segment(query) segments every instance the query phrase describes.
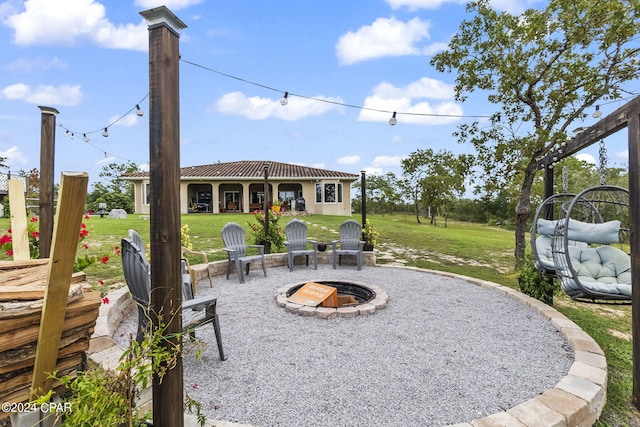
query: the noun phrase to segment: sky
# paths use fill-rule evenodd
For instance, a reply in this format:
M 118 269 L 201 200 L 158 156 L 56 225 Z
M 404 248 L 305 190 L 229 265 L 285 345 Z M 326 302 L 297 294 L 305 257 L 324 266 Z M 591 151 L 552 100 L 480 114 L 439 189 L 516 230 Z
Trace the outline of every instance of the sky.
M 138 116 L 136 106 L 148 112 L 148 26 L 139 12 L 165 4 L 187 27 L 180 32 L 180 163 L 182 167 L 242 160 L 269 160 L 353 173 L 401 173 L 401 159 L 417 149 L 449 150 L 455 153 L 474 153 L 470 145 L 457 143 L 452 134 L 460 123 L 485 120 L 498 110 L 480 94 L 472 94 L 464 104 L 454 101 L 455 75 L 439 73 L 429 64 L 432 55 L 444 49 L 465 16 L 465 0 L 420 0 L 314 1 L 284 0 L 262 1 L 236 0 L 8 0 L 0 3 L 0 156 L 6 157 L 11 173 L 40 167 L 40 105 L 58 109 L 55 143 L 55 179 L 64 171 L 88 171 L 91 183 L 102 180 L 98 175 L 105 164 L 133 162 L 144 168 L 149 166 L 149 115 Z M 627 165 L 625 132 L 607 140 L 608 163 L 620 167 Z M 494 8 L 518 14 L 531 7 L 544 7 L 545 0 L 492 0 Z M 597 144 L 580 153 L 586 159 L 598 159 Z M 624 101 L 601 106 L 604 116 L 622 105 Z M 392 111 L 398 111 L 396 126 L 389 125 Z M 286 107 L 280 104 L 284 92 L 290 93 Z M 431 114 L 435 116 L 405 115 L 401 113 Z M 593 119 L 575 126 L 591 126 Z M 109 137 L 101 136 L 107 126 Z

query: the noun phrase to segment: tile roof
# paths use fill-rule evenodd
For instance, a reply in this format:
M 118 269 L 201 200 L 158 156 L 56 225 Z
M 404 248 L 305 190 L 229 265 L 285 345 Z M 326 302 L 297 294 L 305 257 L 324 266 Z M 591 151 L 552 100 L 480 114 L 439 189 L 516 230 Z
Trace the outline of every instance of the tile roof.
M 278 162 L 256 161 L 245 160 L 243 161 L 217 163 L 206 165 L 183 167 L 179 170 L 181 178 L 231 178 L 236 179 L 241 178 L 260 179 L 264 178 L 264 165 L 269 163 L 269 178 L 307 178 L 311 179 L 332 178 L 337 178 L 349 180 L 357 180 L 360 176 L 355 174 L 322 169 L 292 164 Z M 145 178 L 149 177 L 149 172 L 136 172 L 122 175 L 122 178 Z

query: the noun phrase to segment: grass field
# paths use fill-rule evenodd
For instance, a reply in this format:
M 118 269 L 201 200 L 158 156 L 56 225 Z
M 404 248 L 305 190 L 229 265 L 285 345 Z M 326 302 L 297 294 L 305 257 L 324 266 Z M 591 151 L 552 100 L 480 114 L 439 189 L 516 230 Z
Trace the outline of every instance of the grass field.
M 514 232 L 498 227 L 450 221 L 439 220 L 438 226 L 432 226 L 426 221 L 418 225 L 414 216 L 405 215 L 373 216 L 368 216 L 380 236 L 376 248 L 377 264 L 402 262 L 406 265 L 452 272 L 491 281 L 517 289 L 517 276 L 514 271 Z M 581 327 L 595 339 L 605 352 L 609 366 L 608 401 L 598 426 L 640 426 L 640 414 L 632 405 L 631 307 L 627 305 L 577 303 L 562 295 L 556 295 L 555 307 Z M 86 221 L 90 233 L 84 242 L 89 249 L 79 249 L 79 254 L 110 255 L 108 264 L 95 264 L 86 269 L 88 278 L 93 284 L 102 279 L 108 286 L 122 286 L 123 278 L 119 257 L 112 252 L 130 228 L 139 232 L 145 241 L 149 241 L 149 220 L 137 215 L 131 215 L 126 219 L 109 219 L 95 216 Z M 250 214 L 193 214 L 182 216 L 182 224 L 189 224 L 191 242 L 195 250 L 207 251 L 210 261 L 226 259 L 220 234 L 223 224 L 234 221 L 249 229 L 246 222 L 254 220 Z M 303 218 L 309 225 L 309 236 L 320 241 L 330 241 L 336 238 L 339 225 L 346 217 L 312 215 Z M 9 228 L 9 219 L 1 218 L 0 223 L 0 236 Z M 283 227 L 290 217 L 283 217 L 280 221 Z M 8 259 L 3 253 L 0 258 Z

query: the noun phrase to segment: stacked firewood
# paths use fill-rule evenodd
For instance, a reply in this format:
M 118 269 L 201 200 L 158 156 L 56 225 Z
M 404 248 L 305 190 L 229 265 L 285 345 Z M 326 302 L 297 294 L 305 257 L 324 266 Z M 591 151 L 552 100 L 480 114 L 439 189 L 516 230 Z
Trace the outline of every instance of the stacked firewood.
M 0 402 L 24 402 L 29 400 L 35 358 L 46 286 L 48 267 L 48 259 L 23 261 L 0 261 Z M 89 347 L 89 343 L 95 324 L 101 302 L 100 294 L 89 287 L 84 273 L 75 273 L 72 277 L 68 295 L 68 300 L 56 365 L 57 376 L 74 373 L 84 368 L 85 362 L 85 352 Z M 10 415 L 0 411 L 0 418 Z M 54 381 L 54 387 L 60 384 Z

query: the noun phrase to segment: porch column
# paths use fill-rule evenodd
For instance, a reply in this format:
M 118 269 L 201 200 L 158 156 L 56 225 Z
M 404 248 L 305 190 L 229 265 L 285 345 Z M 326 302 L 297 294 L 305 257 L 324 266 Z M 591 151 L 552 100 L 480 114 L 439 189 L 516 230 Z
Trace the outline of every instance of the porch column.
M 215 183 L 211 183 L 212 188 L 212 192 L 211 203 L 212 213 L 220 213 L 220 203 L 219 184 Z
M 242 191 L 242 212 L 244 213 L 248 213 L 250 212 L 249 208 L 250 204 L 250 193 L 249 191 L 250 183 L 243 182 L 242 185 L 243 190 Z

